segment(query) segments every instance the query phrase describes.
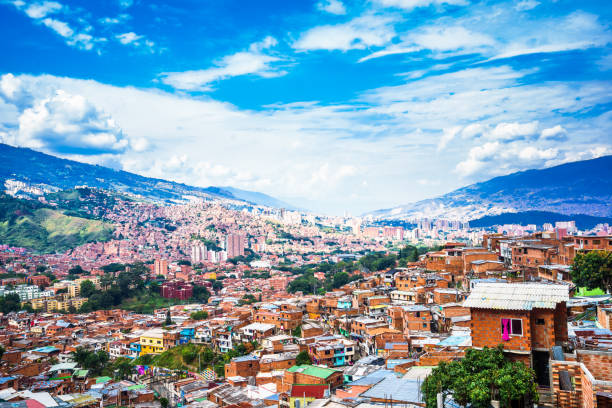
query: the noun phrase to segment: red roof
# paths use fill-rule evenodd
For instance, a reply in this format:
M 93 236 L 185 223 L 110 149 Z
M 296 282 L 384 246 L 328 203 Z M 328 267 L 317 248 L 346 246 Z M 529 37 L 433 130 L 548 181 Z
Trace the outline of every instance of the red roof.
M 45 405 L 44 405 L 38 401 L 33 399 L 29 399 L 25 401 L 27 408 L 45 408 Z
M 329 384 L 314 384 L 310 385 L 293 385 L 291 391 L 291 397 L 308 397 L 318 399 L 324 398 L 326 392 L 329 388 Z

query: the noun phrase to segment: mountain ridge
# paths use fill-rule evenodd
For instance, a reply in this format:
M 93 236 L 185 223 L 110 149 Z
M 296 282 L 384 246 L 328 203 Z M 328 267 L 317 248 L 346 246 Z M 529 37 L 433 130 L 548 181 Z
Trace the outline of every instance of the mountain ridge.
M 612 217 L 612 177 L 612 155 L 594 159 L 572 162 L 543 169 L 533 169 L 513 173 L 463 187 L 437 197 L 391 208 L 372 211 L 366 214 L 379 219 L 443 218 L 466 221 L 492 215 L 524 211 L 548 211 L 567 215 L 580 214 L 605 217 Z
M 49 191 L 70 189 L 82 185 L 138 195 L 154 201 L 169 203 L 188 202 L 191 198 L 210 199 L 228 199 L 258 205 L 267 205 L 262 202 L 273 203 L 284 203 L 266 194 L 244 190 L 211 186 L 207 187 L 197 187 L 182 183 L 144 176 L 122 170 L 117 170 L 102 166 L 65 159 L 27 148 L 11 146 L 0 142 L 0 181 L 4 186 L 7 180 L 13 180 L 17 182 L 23 182 L 40 189 Z M 250 197 L 250 200 L 240 197 Z M 263 202 L 253 201 L 258 199 Z M 235 191 L 236 195 L 231 190 Z

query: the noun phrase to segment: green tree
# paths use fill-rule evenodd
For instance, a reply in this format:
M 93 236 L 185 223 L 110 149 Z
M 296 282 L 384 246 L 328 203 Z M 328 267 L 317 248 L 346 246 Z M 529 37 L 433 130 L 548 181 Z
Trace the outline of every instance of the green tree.
M 129 378 L 130 374 L 132 374 L 134 367 L 132 364 L 130 359 L 123 357 L 119 357 L 113 362 L 113 367 L 115 374 L 116 379 L 123 380 Z
M 612 293 L 612 252 L 596 251 L 591 251 L 586 253 L 579 253 L 575 256 L 571 270 L 571 276 L 574 283 L 580 287 L 586 287 L 590 290 L 600 288 L 606 291 L 606 293 Z
M 348 283 L 349 283 L 350 279 L 348 273 L 344 272 L 338 272 L 333 276 L 333 280 L 332 284 L 333 288 L 339 288 L 343 286 Z
M 76 265 L 74 266 L 68 270 L 68 274 L 71 275 L 79 275 L 85 273 L 85 272 L 81 266 L 80 265 Z
M 168 398 L 162 397 L 158 399 L 162 408 L 167 408 L 169 404 Z
M 194 320 L 204 320 L 208 318 L 208 312 L 204 311 L 198 311 L 190 314 L 190 318 Z
M 509 408 L 513 401 L 529 398 L 534 402 L 538 401 L 537 388 L 534 371 L 519 362 L 513 362 L 505 358 L 502 344 L 496 348 L 486 348 L 482 350 L 468 349 L 463 360 L 449 362 L 441 362 L 423 382 L 422 388 L 427 408 L 435 408 L 437 404 L 437 394 L 441 392 L 444 398 L 450 394 L 459 405 L 465 406 L 469 405 L 475 408 L 490 408 L 490 400 L 499 400 L 503 407 Z
M 170 309 L 168 309 L 166 314 L 165 323 L 163 323 L 167 326 L 169 326 L 173 324 L 172 320 L 171 319 Z
M 298 355 L 296 357 L 296 364 L 299 365 L 310 364 L 313 362 L 312 361 L 307 351 L 305 350 L 298 353 Z
M 80 293 L 82 297 L 84 297 L 88 298 L 93 294 L 96 292 L 96 288 L 94 284 L 91 280 L 86 280 L 80 283 Z
M 221 291 L 219 290 L 223 289 L 223 285 L 221 281 L 217 280 L 213 280 L 212 285 L 212 289 L 216 292 Z
M 300 325 L 296 327 L 296 328 L 292 330 L 292 336 L 297 337 L 301 337 L 302 335 L 302 330 L 301 325 Z
M 11 293 L 13 294 L 8 294 L 4 296 L 0 297 L 0 312 L 6 314 L 12 312 L 16 312 L 22 310 L 20 296 L 15 293 Z

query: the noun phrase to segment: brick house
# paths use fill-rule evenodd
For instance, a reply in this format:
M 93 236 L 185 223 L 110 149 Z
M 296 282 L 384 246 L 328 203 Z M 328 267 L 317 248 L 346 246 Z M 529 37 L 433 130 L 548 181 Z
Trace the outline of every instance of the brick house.
M 259 360 L 256 356 L 249 355 L 233 358 L 229 363 L 225 365 L 225 377 L 233 377 L 237 376 L 246 377 L 252 377 L 256 376 L 259 371 L 260 367 Z
M 599 250 L 608 251 L 612 252 L 612 235 L 604 236 L 591 236 L 582 235 L 578 236 L 574 236 L 573 240 L 576 250 L 581 251 L 586 251 Z
M 342 371 L 321 367 L 309 365 L 300 365 L 298 366 L 294 366 L 285 371 L 281 392 L 285 391 L 289 391 L 294 384 L 328 384 L 332 390 L 333 390 L 339 387 L 343 384 L 343 375 Z
M 548 368 L 551 348 L 568 340 L 566 303 L 569 299 L 568 286 L 562 285 L 531 283 L 479 283 L 473 289 L 463 306 L 470 309 L 472 344 L 474 348 L 493 347 L 503 344 L 505 352 L 513 359 L 521 361 L 535 369 L 539 385 L 550 385 L 550 377 Z

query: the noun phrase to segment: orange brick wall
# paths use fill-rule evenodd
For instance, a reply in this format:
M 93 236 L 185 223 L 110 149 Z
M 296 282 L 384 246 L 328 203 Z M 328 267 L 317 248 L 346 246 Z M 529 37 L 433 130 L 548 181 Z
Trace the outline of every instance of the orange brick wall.
M 581 394 L 582 392 L 581 372 L 580 364 L 575 362 L 559 361 L 551 361 L 551 366 L 553 393 L 559 408 L 579 408 L 582 400 Z M 574 390 L 561 390 L 560 381 L 560 371 L 567 371 L 570 377 L 574 379 Z
M 583 350 L 578 350 L 577 353 L 580 361 L 583 362 L 595 379 L 602 381 L 612 381 L 612 352 L 591 352 Z
M 598 306 L 597 313 L 597 318 L 599 323 L 602 327 L 607 329 L 610 330 L 612 329 L 612 309 L 605 309 L 600 306 Z
M 544 310 L 532 311 L 531 329 L 532 335 L 532 347 L 542 349 L 548 350 L 555 345 L 554 315 L 554 310 Z M 544 319 L 544 325 L 537 324 L 538 319 Z
M 472 346 L 477 348 L 488 347 L 495 347 L 503 342 L 505 350 L 510 350 L 531 351 L 531 331 L 529 321 L 529 312 L 493 310 L 477 309 L 471 309 Z M 502 339 L 502 332 L 501 319 L 504 318 L 523 319 L 523 336 L 512 336 L 509 341 L 504 342 Z

